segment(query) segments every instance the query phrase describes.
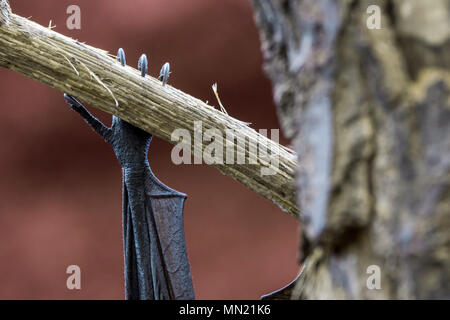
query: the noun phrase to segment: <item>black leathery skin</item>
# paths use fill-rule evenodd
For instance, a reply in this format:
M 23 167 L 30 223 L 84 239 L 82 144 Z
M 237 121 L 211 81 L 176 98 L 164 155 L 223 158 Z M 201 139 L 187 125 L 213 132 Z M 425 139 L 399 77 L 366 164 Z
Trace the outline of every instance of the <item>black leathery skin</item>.
M 183 211 L 186 195 L 176 191 L 166 186 L 157 179 L 151 171 L 147 155 L 152 135 L 114 116 L 111 128 L 105 126 L 88 112 L 75 98 L 65 94 L 66 102 L 84 118 L 87 123 L 111 145 L 123 171 L 123 230 L 124 252 L 125 293 L 126 299 L 194 299 L 194 293 L 184 234 Z

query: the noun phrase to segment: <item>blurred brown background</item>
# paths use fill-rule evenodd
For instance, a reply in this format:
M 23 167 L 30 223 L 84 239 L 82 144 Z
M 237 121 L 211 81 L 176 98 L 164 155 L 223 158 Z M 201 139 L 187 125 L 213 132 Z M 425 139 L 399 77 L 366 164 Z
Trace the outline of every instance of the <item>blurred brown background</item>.
M 121 214 L 121 171 L 111 149 L 65 103 L 61 93 L 11 71 L 0 69 L 1 124 L 0 163 L 0 299 L 123 299 Z M 52 19 L 56 31 L 115 54 L 119 46 L 125 49 L 128 64 L 135 65 L 140 54 L 146 52 L 150 59 L 150 74 L 156 76 L 164 61 L 169 61 L 173 72 L 170 79 L 172 85 L 192 95 L 217 105 L 210 85 L 217 81 L 222 101 L 230 114 L 239 119 L 251 122 L 254 129 L 279 127 L 272 100 L 270 83 L 263 74 L 258 33 L 254 25 L 250 1 L 241 0 L 212 1 L 208 0 L 148 0 L 120 1 L 10 0 L 13 12 L 47 26 Z M 257 299 L 263 294 L 279 288 L 294 278 L 297 272 L 297 222 L 272 204 L 211 167 L 204 165 L 173 166 L 170 159 L 171 145 L 155 138 L 150 149 L 150 162 L 153 170 L 162 181 L 173 188 L 188 194 L 185 210 L 185 223 L 188 251 L 197 299 Z M 80 265 L 82 273 L 82 289 L 69 291 L 66 287 L 66 267 L 72 264 Z M 81 9 L 81 30 L 67 30 L 67 6 L 77 4 Z M 110 124 L 110 116 L 93 110 L 106 123 Z

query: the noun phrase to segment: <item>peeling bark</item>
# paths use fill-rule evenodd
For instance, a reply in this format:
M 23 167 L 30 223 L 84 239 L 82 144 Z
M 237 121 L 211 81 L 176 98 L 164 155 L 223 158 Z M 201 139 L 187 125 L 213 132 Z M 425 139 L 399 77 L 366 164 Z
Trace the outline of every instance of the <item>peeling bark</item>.
M 379 299 L 450 298 L 450 54 L 450 0 L 427 1 L 415 0 L 254 0 L 255 19 L 260 30 L 265 63 L 265 71 L 272 81 L 280 122 L 285 134 L 292 139 L 301 162 L 297 172 L 297 190 L 302 226 L 300 255 L 305 266 L 291 295 L 292 299 Z M 369 29 L 367 7 L 377 4 L 381 9 L 381 29 Z M 368 289 L 368 266 L 379 266 L 381 273 L 381 289 Z

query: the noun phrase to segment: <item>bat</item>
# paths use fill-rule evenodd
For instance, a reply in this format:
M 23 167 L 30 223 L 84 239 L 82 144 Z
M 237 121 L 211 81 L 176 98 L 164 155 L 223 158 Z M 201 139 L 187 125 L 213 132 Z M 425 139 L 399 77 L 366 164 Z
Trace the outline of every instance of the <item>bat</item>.
M 111 127 L 107 127 L 88 112 L 84 106 L 72 96 L 64 94 L 66 101 L 73 110 L 79 113 L 90 126 L 111 145 L 122 168 L 123 178 L 123 206 L 122 210 L 124 255 L 125 298 L 134 300 L 141 299 L 150 300 L 173 299 L 181 299 L 185 300 L 194 299 L 194 292 L 185 242 L 183 219 L 183 211 L 186 195 L 170 188 L 157 179 L 151 170 L 147 155 L 152 135 L 138 128 L 115 116 L 113 118 Z M 144 78 L 148 69 L 147 59 L 144 53 L 139 60 L 138 68 Z M 169 71 L 166 63 L 161 70 L 163 85 L 167 82 Z M 117 60 L 125 67 L 125 54 L 122 48 L 118 50 Z

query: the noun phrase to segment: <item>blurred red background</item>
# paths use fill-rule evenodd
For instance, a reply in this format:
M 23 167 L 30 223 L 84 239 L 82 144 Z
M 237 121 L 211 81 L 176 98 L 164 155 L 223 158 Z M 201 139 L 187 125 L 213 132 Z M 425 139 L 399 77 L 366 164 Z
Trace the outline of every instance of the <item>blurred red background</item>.
M 121 171 L 111 149 L 65 103 L 61 93 L 9 70 L 0 69 L 0 92 L 2 107 L 0 158 L 0 299 L 123 299 L 123 276 L 121 210 Z M 172 70 L 170 85 L 217 106 L 211 87 L 214 82 L 218 83 L 222 102 L 232 116 L 251 123 L 254 129 L 279 127 L 272 100 L 270 84 L 262 72 L 262 61 L 258 33 L 254 24 L 250 2 L 242 0 L 211 1 L 207 0 L 150 0 L 120 1 L 10 0 L 13 12 L 46 26 L 52 21 L 56 31 L 115 54 L 119 46 L 125 49 L 128 64 L 135 65 L 141 53 L 147 53 L 150 59 L 150 74 L 156 76 L 162 64 L 169 60 Z M 171 145 L 155 138 L 149 151 L 152 169 L 161 181 L 175 189 L 188 194 L 185 210 L 185 225 L 188 251 L 197 299 L 255 299 L 290 282 L 297 274 L 297 222 L 269 202 L 211 167 L 204 165 L 173 165 L 170 159 Z M 66 267 L 73 264 L 80 266 L 82 275 L 81 290 L 67 290 L 66 285 Z M 68 30 L 66 26 L 67 8 L 71 3 L 81 7 L 81 30 Z M 110 123 L 110 116 L 93 110 L 105 122 Z

